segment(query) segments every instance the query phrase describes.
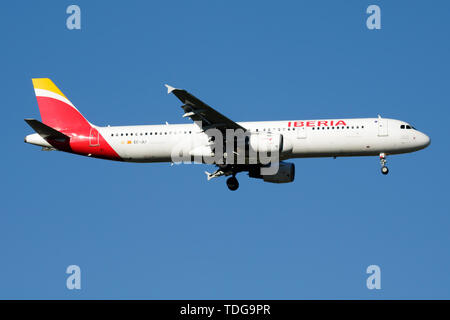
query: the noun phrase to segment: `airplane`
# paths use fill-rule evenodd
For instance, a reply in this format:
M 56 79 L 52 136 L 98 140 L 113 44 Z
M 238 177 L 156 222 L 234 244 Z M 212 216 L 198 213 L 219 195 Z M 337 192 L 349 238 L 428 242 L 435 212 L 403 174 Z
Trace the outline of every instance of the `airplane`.
M 284 160 L 299 158 L 367 156 L 379 156 L 382 174 L 387 175 L 389 170 L 386 164 L 386 156 L 413 152 L 426 148 L 430 143 L 430 138 L 405 121 L 379 117 L 371 118 L 271 121 L 243 122 L 234 122 L 185 90 L 179 89 L 166 85 L 169 94 L 173 94 L 182 102 L 183 118 L 189 117 L 195 123 L 185 124 L 174 124 L 100 127 L 89 122 L 49 78 L 34 78 L 32 81 L 42 121 L 34 119 L 24 119 L 36 133 L 25 136 L 25 142 L 42 147 L 46 151 L 57 150 L 95 158 L 119 161 L 148 163 L 155 162 L 174 162 L 174 154 L 207 163 L 204 158 L 220 154 L 213 164 L 218 168 L 214 173 L 205 172 L 208 180 L 222 176 L 228 176 L 226 183 L 228 188 L 233 191 L 238 189 L 239 185 L 236 175 L 241 172 L 248 172 L 249 177 L 261 179 L 265 182 L 278 183 L 293 182 L 295 175 L 295 165 Z M 277 154 L 273 161 L 277 166 L 276 172 L 264 172 L 263 169 L 272 164 L 262 162 L 258 154 L 252 157 L 243 152 L 251 150 L 269 154 Z M 237 139 L 226 134 L 240 130 L 246 137 Z M 223 149 L 224 143 L 231 144 L 231 151 Z M 241 162 L 231 161 L 244 153 Z M 211 130 L 222 137 L 222 141 L 211 134 Z

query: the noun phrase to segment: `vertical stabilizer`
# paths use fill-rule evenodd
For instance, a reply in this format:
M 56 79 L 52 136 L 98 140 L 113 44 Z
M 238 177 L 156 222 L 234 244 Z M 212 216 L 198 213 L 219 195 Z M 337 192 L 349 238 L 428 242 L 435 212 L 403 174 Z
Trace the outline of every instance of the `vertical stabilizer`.
M 34 78 L 32 80 L 39 108 L 42 120 L 43 123 L 59 131 L 67 131 L 90 128 L 90 124 L 63 93 L 58 88 L 49 78 Z

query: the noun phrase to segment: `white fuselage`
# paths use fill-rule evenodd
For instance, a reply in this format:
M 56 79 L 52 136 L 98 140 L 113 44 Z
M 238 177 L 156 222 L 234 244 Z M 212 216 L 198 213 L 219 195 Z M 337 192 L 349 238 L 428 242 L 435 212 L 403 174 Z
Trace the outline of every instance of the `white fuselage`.
M 275 133 L 282 134 L 284 141 L 292 146 L 291 150 L 281 155 L 282 160 L 292 158 L 318 157 L 357 156 L 379 155 L 380 153 L 391 154 L 397 154 L 411 152 L 425 148 L 430 142 L 429 136 L 411 127 L 405 122 L 398 120 L 382 118 L 361 118 L 359 119 L 308 120 L 271 121 L 263 122 L 239 122 L 238 124 L 253 133 Z M 174 150 L 187 146 L 189 150 L 203 147 L 208 145 L 208 136 L 195 124 L 120 126 L 96 127 L 109 145 L 116 151 L 123 161 L 136 162 L 172 162 Z

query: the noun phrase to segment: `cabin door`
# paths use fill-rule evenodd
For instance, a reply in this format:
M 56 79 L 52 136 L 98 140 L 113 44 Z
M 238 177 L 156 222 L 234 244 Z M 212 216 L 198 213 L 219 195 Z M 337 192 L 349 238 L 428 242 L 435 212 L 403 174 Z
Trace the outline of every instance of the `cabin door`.
M 89 141 L 89 145 L 92 147 L 99 146 L 99 133 L 97 129 L 93 128 L 90 129 Z
M 378 121 L 378 136 L 387 136 L 388 134 L 388 120 L 383 118 L 379 117 L 377 121 Z

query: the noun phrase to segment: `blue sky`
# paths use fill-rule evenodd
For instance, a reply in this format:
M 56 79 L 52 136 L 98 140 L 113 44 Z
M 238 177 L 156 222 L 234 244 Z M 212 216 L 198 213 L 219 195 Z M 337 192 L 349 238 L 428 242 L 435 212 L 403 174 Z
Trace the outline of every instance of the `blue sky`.
M 194 299 L 413 298 L 450 298 L 450 213 L 448 207 L 449 155 L 449 23 L 450 3 L 446 1 L 234 1 L 41 1 L 37 2 L 19 1 L 3 3 L 0 20 L 3 108 L 3 130 L 0 241 L 0 298 L 57 298 Z M 40 152 L 38 147 L 23 144 L 23 137 L 32 132 L 23 119 L 29 117 L 40 118 L 31 82 L 32 77 L 50 77 L 64 93 L 93 124 L 108 125 L 183 123 L 179 100 L 167 95 L 164 83 L 185 88 L 235 121 L 366 117 L 381 116 L 406 120 L 431 137 L 432 145 L 423 151 L 388 158 L 389 176 L 380 175 L 378 158 L 297 159 L 295 183 L 277 186 L 240 175 L 240 191 L 228 192 L 223 178 L 207 182 L 202 165 L 134 164 L 111 162 L 56 152 Z M 74 264 L 82 267 L 82 290 L 66 290 L 66 266 Z M 366 28 L 366 7 L 372 3 L 381 6 L 382 30 L 371 31 Z M 81 7 L 82 30 L 66 29 L 66 7 L 74 3 Z M 381 266 L 381 291 L 366 289 L 366 267 L 372 264 Z

